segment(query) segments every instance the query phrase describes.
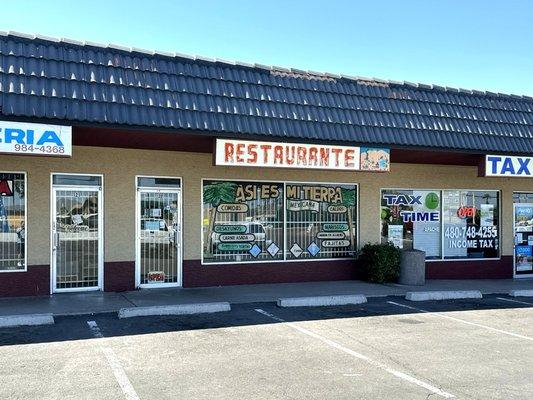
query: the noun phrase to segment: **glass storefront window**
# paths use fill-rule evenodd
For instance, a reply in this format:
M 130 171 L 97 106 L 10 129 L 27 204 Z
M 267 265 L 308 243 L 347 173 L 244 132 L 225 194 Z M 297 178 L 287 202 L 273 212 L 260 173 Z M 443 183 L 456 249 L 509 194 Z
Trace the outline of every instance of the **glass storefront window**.
M 0 172 L 0 271 L 8 271 L 25 270 L 26 266 L 26 200 L 25 202 L 26 181 L 24 173 L 4 173 Z
M 204 263 L 242 262 L 311 259 L 350 258 L 355 256 L 357 245 L 357 186 L 346 184 L 332 184 L 203 180 L 203 217 L 202 226 Z
M 513 206 L 514 210 L 514 221 L 513 225 L 514 237 L 514 273 L 515 277 L 530 276 L 533 272 L 533 254 L 532 250 L 533 238 L 533 203 L 525 201 L 529 198 L 529 201 L 533 200 L 531 197 L 525 195 L 524 193 L 514 195 L 515 202 Z
M 440 200 L 440 191 L 430 190 L 382 190 L 381 195 L 381 243 L 391 242 L 401 249 L 415 249 L 425 251 L 427 259 L 440 259 L 442 255 L 441 250 L 441 238 L 440 227 L 441 223 Z
M 533 272 L 533 207 L 530 206 L 533 204 L 533 192 L 513 192 L 514 223 L 513 229 L 514 237 L 514 273 L 515 277 L 530 276 Z
M 458 190 L 450 191 L 444 190 L 443 195 L 443 229 L 444 235 L 443 242 L 445 259 L 477 258 L 497 258 L 499 254 L 499 193 L 495 191 L 470 191 Z
M 181 185 L 181 180 L 178 178 L 151 177 L 150 177 L 137 177 L 137 186 L 145 188 L 179 188 Z
M 102 177 L 95 175 L 85 175 L 69 174 L 65 175 L 59 174 L 53 174 L 52 180 L 54 185 L 75 186 L 101 186 L 102 182 Z
M 533 203 L 533 193 L 531 192 L 514 192 L 513 195 L 513 203 L 526 203 L 530 204 Z
M 265 182 L 223 181 L 203 180 L 203 262 L 208 263 L 233 262 L 250 262 L 260 260 L 282 260 L 284 250 L 283 201 L 284 197 L 283 188 L 283 183 L 275 182 Z
M 381 243 L 391 242 L 401 249 L 416 249 L 426 251 L 426 259 L 470 259 L 495 258 L 499 257 L 499 192 L 482 190 L 412 190 L 389 189 L 381 191 Z
M 320 184 L 300 183 L 286 183 L 286 224 L 287 246 L 286 259 L 335 258 L 354 257 L 356 249 L 356 222 L 357 218 L 356 211 L 357 187 L 352 185 Z

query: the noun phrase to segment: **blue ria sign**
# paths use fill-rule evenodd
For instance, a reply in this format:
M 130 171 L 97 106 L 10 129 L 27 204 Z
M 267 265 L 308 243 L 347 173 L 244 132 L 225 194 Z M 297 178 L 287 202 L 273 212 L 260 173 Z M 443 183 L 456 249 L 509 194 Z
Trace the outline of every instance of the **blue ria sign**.
M 485 168 L 485 176 L 502 177 L 533 177 L 533 157 L 512 156 L 494 155 L 486 155 Z
M 24 123 L 9 121 L 0 121 L 0 153 L 53 156 L 65 156 L 70 157 L 72 154 L 72 130 L 70 126 L 47 125 L 43 124 Z

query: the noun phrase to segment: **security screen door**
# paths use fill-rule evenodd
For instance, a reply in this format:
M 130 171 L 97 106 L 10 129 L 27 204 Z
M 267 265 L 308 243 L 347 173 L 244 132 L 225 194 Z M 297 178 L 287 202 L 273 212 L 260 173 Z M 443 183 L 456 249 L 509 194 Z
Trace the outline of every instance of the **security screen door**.
M 52 256 L 54 288 L 54 292 L 69 291 L 96 290 L 101 289 L 101 282 L 103 258 L 102 247 L 102 200 L 100 187 L 65 187 L 53 187 L 52 213 Z
M 181 286 L 180 265 L 181 250 L 180 241 L 180 190 L 138 188 L 137 201 L 137 285 L 143 287 Z

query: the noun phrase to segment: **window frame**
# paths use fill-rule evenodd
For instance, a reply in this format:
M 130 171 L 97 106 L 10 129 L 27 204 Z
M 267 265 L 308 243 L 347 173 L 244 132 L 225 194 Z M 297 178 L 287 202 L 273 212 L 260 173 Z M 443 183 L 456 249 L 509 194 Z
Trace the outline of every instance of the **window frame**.
M 515 200 L 515 195 L 525 194 L 528 195 L 532 195 L 533 197 L 533 191 L 513 191 L 512 194 L 512 198 L 513 204 L 520 204 L 520 202 L 517 203 Z M 532 201 L 533 203 L 533 200 Z
M 181 190 L 183 186 L 183 178 L 181 177 L 153 175 L 135 175 L 135 185 L 136 189 L 155 189 L 162 190 L 166 189 L 175 190 Z M 160 179 L 179 180 L 179 186 L 144 186 L 139 184 L 139 180 L 144 178 L 155 179 Z
M 441 246 L 441 258 L 425 259 L 425 262 L 447 262 L 482 261 L 492 261 L 501 260 L 502 256 L 502 240 L 501 236 L 502 232 L 501 220 L 502 200 L 501 189 L 478 189 L 464 188 L 460 189 L 456 188 L 443 188 L 439 189 L 417 188 L 381 187 L 379 190 L 379 210 L 381 210 L 382 195 L 384 191 L 399 190 L 411 191 L 415 190 L 422 191 L 436 191 L 440 192 L 440 198 L 441 198 L 439 210 L 441 216 L 440 220 Z M 498 197 L 498 237 L 499 241 L 498 252 L 498 257 L 488 258 L 444 258 L 444 233 L 443 231 L 444 223 L 442 218 L 443 214 L 443 205 L 442 200 L 444 191 L 463 191 L 486 192 L 496 192 Z M 378 242 L 381 243 L 381 216 L 378 220 Z
M 418 191 L 439 192 L 439 218 L 440 240 L 440 252 L 441 254 L 439 258 L 425 258 L 425 262 L 434 261 L 443 261 L 443 248 L 444 242 L 442 230 L 443 225 L 442 220 L 442 194 L 443 190 L 449 190 L 447 189 L 433 189 L 417 188 L 413 189 L 397 188 L 381 188 L 379 192 L 379 214 L 381 214 L 381 210 L 383 197 L 383 191 Z M 381 220 L 381 216 L 378 220 L 379 226 L 379 232 L 378 243 L 382 244 Z
M 183 201 L 183 194 L 184 180 L 182 176 L 152 175 L 140 174 L 142 175 L 135 175 L 135 195 L 134 193 L 135 203 L 134 223 L 135 229 L 135 288 L 156 288 L 183 287 L 183 273 L 184 251 L 184 243 L 183 239 L 184 223 L 183 212 L 184 208 Z M 173 283 L 167 283 L 162 286 L 159 284 L 141 284 L 140 242 L 141 222 L 138 217 L 140 204 L 138 196 L 140 195 L 141 190 L 156 191 L 162 191 L 177 192 L 179 200 L 179 243 L 180 243 L 177 254 L 178 259 L 177 262 L 177 282 Z M 140 186 L 138 180 L 142 178 L 151 178 L 174 179 L 179 180 L 179 187 L 162 187 Z
M 104 187 L 104 173 L 86 173 L 74 172 L 76 173 L 50 171 L 49 202 L 49 246 L 50 280 L 50 294 L 61 293 L 76 293 L 96 291 L 104 291 L 105 285 L 105 261 L 106 225 L 105 204 L 106 206 Z M 53 238 L 54 234 L 53 225 L 55 218 L 53 214 L 54 206 L 54 189 L 58 188 L 69 189 L 76 187 L 100 187 L 100 199 L 99 208 L 103 210 L 101 218 L 101 234 L 99 237 L 100 247 L 98 255 L 99 261 L 99 270 L 98 268 L 99 278 L 98 287 L 89 289 L 83 288 L 56 288 L 57 278 L 57 272 L 54 257 L 53 244 L 54 240 Z M 101 178 L 100 185 L 88 186 L 83 185 L 79 186 L 76 185 L 54 184 L 53 179 L 54 175 L 85 176 L 97 176 Z
M 22 269 L 8 270 L 4 270 L 0 269 L 0 274 L 5 273 L 22 273 L 28 271 L 28 214 L 28 175 L 26 171 L 10 171 L 0 170 L 0 174 L 22 174 L 24 177 L 24 188 L 25 192 L 24 201 L 24 208 L 25 212 L 24 219 L 26 232 L 25 236 L 24 251 L 24 268 Z
M 284 263 L 301 262 L 312 262 L 348 260 L 354 260 L 358 257 L 326 258 L 294 259 L 286 258 L 287 243 L 286 228 L 287 230 L 286 213 L 286 184 L 302 184 L 347 185 L 356 187 L 356 204 L 355 209 L 357 214 L 355 219 L 356 229 L 356 239 L 354 252 L 357 253 L 360 248 L 360 226 L 359 222 L 360 216 L 360 209 L 359 201 L 360 197 L 359 184 L 351 182 L 337 182 L 321 181 L 313 182 L 297 180 L 269 179 L 257 179 L 251 178 L 247 179 L 239 178 L 237 179 L 216 177 L 218 178 L 201 178 L 200 189 L 199 193 L 201 210 L 200 215 L 200 246 L 201 266 L 212 266 L 221 265 L 244 264 Z M 204 217 L 204 210 L 203 193 L 204 181 L 233 182 L 248 182 L 252 181 L 260 183 L 278 183 L 283 185 L 283 241 L 283 259 L 277 260 L 260 260 L 238 261 L 205 262 L 203 253 L 204 245 L 203 223 Z

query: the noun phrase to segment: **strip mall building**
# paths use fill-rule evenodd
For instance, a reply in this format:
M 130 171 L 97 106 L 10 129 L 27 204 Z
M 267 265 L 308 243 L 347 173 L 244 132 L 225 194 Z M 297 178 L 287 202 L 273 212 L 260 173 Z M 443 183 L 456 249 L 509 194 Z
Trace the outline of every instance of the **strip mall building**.
M 533 99 L 528 97 L 335 75 L 225 61 L 3 32 L 0 36 L 0 248 L 0 296 L 42 295 L 59 292 L 92 290 L 121 291 L 140 287 L 199 286 L 354 279 L 359 275 L 355 252 L 366 243 L 391 242 L 403 249 L 417 248 L 426 251 L 427 278 L 517 278 L 533 276 L 533 163 L 527 155 L 533 153 Z

